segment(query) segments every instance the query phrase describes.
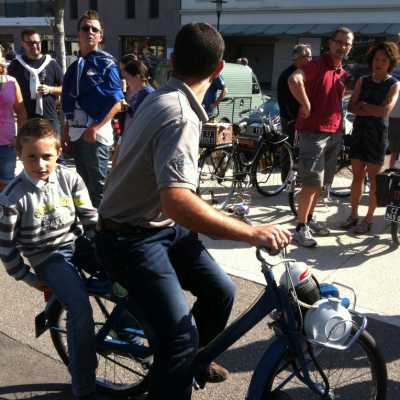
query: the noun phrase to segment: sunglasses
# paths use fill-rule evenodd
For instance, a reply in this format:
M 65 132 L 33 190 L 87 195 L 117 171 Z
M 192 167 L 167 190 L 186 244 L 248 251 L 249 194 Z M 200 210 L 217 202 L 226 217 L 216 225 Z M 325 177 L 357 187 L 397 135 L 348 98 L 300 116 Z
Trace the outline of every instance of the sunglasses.
M 80 26 L 80 31 L 88 33 L 89 32 L 93 33 L 97 33 L 101 32 L 101 29 L 91 26 L 86 25 L 81 27 Z
M 41 44 L 41 42 L 39 41 L 25 41 L 23 42 L 27 44 L 27 45 L 32 47 L 33 46 L 40 46 Z

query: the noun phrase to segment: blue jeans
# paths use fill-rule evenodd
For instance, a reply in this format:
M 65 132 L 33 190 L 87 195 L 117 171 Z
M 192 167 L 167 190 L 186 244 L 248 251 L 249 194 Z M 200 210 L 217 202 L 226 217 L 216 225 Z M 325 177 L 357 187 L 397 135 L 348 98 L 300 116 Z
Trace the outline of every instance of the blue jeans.
M 109 147 L 96 141 L 95 143 L 88 143 L 82 137 L 76 141 L 71 142 L 71 147 L 76 166 L 77 171 L 84 181 L 88 189 L 91 200 L 94 205 L 97 209 L 103 196 L 104 185 L 108 170 L 109 152 Z
M 14 146 L 8 145 L 0 145 L 0 181 L 6 183 L 7 183 L 13 179 L 15 175 L 16 161 L 16 150 Z
M 127 288 L 132 299 L 144 313 L 146 321 L 156 339 L 156 351 L 148 396 L 153 400 L 169 399 L 180 400 L 190 400 L 193 376 L 191 369 L 192 363 L 199 346 L 204 346 L 223 330 L 226 325 L 233 305 L 235 288 L 231 280 L 212 258 L 198 239 L 197 235 L 180 226 L 159 229 L 148 229 L 138 228 L 138 234 L 124 235 L 112 232 L 102 232 L 97 235 L 96 244 L 97 250 L 111 275 L 115 277 Z M 191 312 L 182 288 L 189 291 L 197 298 Z
M 75 396 L 82 396 L 95 392 L 95 371 L 97 363 L 95 345 L 94 325 L 91 307 L 85 285 L 73 265 L 70 261 L 73 253 L 72 247 L 64 247 L 53 254 L 46 260 L 34 269 L 39 279 L 45 283 L 53 292 L 57 298 L 65 307 L 67 311 L 67 337 L 68 349 L 70 361 L 69 368 L 72 380 L 72 390 Z

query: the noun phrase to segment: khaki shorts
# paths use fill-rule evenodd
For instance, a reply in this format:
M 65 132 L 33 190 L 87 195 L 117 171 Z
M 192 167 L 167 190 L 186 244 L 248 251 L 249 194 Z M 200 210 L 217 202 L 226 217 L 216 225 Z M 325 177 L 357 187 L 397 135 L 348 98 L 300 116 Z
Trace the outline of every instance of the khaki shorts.
M 341 147 L 342 137 L 342 133 L 327 133 L 304 131 L 298 132 L 299 161 L 298 170 L 301 181 L 304 186 L 315 187 L 321 187 L 332 183 L 336 170 L 337 158 Z

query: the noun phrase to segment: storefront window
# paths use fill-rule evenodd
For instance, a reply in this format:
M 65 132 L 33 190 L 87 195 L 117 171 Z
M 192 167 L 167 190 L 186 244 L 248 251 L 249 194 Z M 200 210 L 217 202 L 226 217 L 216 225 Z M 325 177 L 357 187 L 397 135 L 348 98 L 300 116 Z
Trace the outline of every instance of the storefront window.
M 144 36 L 121 36 L 122 42 L 122 53 L 121 55 L 129 53 L 134 53 L 140 56 L 148 57 L 165 58 L 166 41 L 165 37 L 158 37 L 154 36 L 150 37 Z

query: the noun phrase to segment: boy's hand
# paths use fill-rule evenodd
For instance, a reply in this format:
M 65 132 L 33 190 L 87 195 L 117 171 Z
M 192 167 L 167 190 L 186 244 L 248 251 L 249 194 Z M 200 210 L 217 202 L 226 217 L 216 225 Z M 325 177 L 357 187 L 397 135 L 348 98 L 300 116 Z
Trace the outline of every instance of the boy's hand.
M 43 282 L 39 281 L 39 282 L 35 284 L 34 288 L 42 292 L 45 292 L 45 290 L 48 290 L 48 286 Z

